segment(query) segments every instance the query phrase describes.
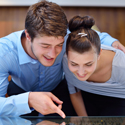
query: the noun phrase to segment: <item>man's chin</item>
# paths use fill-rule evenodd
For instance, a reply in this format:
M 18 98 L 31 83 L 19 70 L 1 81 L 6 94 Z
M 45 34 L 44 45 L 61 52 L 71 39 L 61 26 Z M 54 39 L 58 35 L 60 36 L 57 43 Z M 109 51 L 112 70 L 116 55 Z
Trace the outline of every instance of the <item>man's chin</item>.
M 45 66 L 43 63 L 44 66 L 49 67 L 53 65 L 54 64 L 47 64 L 49 65 L 45 64 Z
M 54 63 L 55 62 L 49 63 L 45 63 L 39 62 L 44 66 L 49 67 L 53 65 Z

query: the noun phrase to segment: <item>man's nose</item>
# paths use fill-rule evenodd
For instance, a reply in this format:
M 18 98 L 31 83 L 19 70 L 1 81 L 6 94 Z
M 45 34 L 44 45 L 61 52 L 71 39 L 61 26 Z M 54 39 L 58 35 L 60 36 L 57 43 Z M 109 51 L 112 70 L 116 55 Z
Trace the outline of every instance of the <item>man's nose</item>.
M 55 48 L 51 48 L 49 52 L 49 56 L 52 58 L 55 58 L 56 56 L 56 49 Z

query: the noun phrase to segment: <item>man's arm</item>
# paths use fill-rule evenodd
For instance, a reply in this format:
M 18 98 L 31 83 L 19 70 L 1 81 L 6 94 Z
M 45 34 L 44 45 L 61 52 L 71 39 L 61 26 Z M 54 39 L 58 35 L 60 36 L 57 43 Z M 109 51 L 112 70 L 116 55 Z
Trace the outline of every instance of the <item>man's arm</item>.
M 117 48 L 115 49 L 119 49 L 125 53 L 125 46 L 124 46 L 118 41 L 116 41 L 112 43 L 112 47 Z
M 19 116 L 24 114 L 31 113 L 30 107 L 33 108 L 39 112 L 44 115 L 53 113 L 57 113 L 63 118 L 65 118 L 65 115 L 61 109 L 62 108 L 62 104 L 63 102 L 61 101 L 51 93 L 49 92 L 30 92 L 25 93 L 12 96 L 6 98 L 4 97 L 0 97 L 0 116 Z M 53 102 L 55 102 L 59 105 L 57 107 Z
M 112 43 L 116 41 L 118 41 L 118 40 L 110 36 L 108 33 L 96 31 L 98 34 L 100 38 L 101 42 L 101 44 L 108 45 L 108 46 L 112 46 Z
M 29 113 L 31 113 L 31 111 L 28 105 L 28 97 L 29 93 L 23 93 L 25 94 L 21 94 L 12 96 L 6 98 L 4 97 L 0 97 L 0 116 L 17 116 Z
M 110 36 L 108 33 L 96 31 L 98 34 L 100 38 L 101 42 L 101 44 L 108 45 L 108 46 L 112 46 L 112 47 L 122 50 L 125 54 L 125 47 L 116 39 Z

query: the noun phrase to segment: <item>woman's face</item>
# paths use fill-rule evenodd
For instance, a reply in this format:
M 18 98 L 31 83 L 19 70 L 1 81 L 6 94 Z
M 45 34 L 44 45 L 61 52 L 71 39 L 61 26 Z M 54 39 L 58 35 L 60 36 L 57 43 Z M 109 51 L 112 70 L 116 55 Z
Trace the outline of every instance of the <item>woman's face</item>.
M 97 53 L 92 49 L 93 50 L 91 50 L 87 52 L 85 52 L 81 54 L 72 50 L 68 51 L 68 65 L 71 72 L 75 74 L 74 75 L 81 81 L 84 81 L 88 79 L 94 72 L 96 69 L 97 65 L 97 61 L 99 57 Z

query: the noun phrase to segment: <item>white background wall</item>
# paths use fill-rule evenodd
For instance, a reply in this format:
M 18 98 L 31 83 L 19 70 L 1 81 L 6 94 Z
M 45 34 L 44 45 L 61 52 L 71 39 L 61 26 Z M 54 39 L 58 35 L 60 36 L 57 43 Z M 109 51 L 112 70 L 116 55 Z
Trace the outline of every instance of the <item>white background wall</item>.
M 60 5 L 61 6 L 93 6 L 102 7 L 100 6 L 105 7 L 125 7 L 125 0 L 47 0 L 50 1 L 54 2 Z M 0 6 L 29 6 L 39 1 L 40 0 L 0 0 Z

